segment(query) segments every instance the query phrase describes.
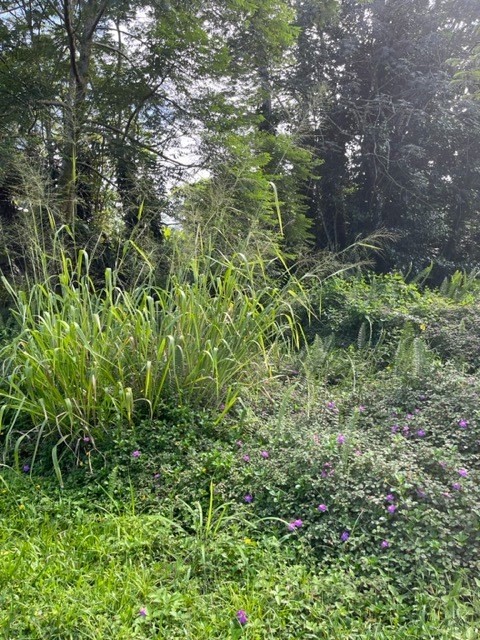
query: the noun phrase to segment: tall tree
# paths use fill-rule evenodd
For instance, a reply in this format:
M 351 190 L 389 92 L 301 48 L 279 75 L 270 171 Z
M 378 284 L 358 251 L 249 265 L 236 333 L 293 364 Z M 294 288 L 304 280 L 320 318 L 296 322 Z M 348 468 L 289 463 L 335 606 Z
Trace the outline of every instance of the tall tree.
M 478 183 L 480 136 L 478 106 L 451 82 L 459 65 L 471 49 L 479 22 L 477 3 L 471 1 L 431 0 L 374 0 L 370 2 L 342 0 L 338 19 L 319 31 L 309 19 L 317 3 L 299 2 L 298 12 L 302 30 L 299 40 L 296 72 L 291 81 L 292 94 L 310 109 L 311 130 L 305 141 L 315 147 L 318 157 L 324 161 L 321 181 L 309 185 L 310 215 L 315 223 L 316 239 L 319 246 L 342 247 L 360 234 L 384 227 L 396 232 L 397 238 L 385 266 L 405 264 L 412 260 L 418 264 L 434 259 L 458 261 L 465 257 L 466 246 L 473 250 L 479 200 Z

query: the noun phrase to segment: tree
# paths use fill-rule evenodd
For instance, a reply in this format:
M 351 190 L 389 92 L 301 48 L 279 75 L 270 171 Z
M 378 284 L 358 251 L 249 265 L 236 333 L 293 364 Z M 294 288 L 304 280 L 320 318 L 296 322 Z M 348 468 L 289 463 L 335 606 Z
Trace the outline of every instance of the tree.
M 412 260 L 419 265 L 432 259 L 464 261 L 466 248 L 472 249 L 477 232 L 479 149 L 479 106 L 450 82 L 461 60 L 465 60 L 478 27 L 478 5 L 470 0 L 455 2 L 448 0 L 409 0 L 400 3 L 389 0 L 366 2 L 342 0 L 338 18 L 320 31 L 311 19 L 316 3 L 298 3 L 302 33 L 298 42 L 296 70 L 291 79 L 291 93 L 309 114 L 311 128 L 304 141 L 323 162 L 322 179 L 308 185 L 309 213 L 314 223 L 317 246 L 343 247 L 358 236 L 382 227 L 396 232 L 397 239 L 383 267 L 406 265 Z

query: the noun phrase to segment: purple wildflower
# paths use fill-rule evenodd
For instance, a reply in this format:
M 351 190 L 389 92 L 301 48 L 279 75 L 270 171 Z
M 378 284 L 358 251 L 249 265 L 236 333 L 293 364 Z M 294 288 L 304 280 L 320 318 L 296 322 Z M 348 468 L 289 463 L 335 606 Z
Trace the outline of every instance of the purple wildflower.
M 355 450 L 355 456 L 361 456 L 363 455 L 361 451 L 362 450 Z
M 289 531 L 294 531 L 298 528 L 299 528 L 303 526 L 303 521 L 300 519 L 296 519 L 288 524 L 287 527 Z
M 468 477 L 468 472 L 465 468 L 461 468 L 458 470 L 458 474 L 462 477 Z
M 409 426 L 407 425 L 405 425 L 402 430 L 404 435 L 408 435 L 409 433 Z
M 419 414 L 421 411 L 421 409 L 419 408 L 415 408 L 414 412 L 415 414 Z
M 23 472 L 25 473 L 29 473 L 30 471 L 30 465 L 26 464 L 23 467 Z
M 465 429 L 467 428 L 469 424 L 468 420 L 462 419 L 461 418 L 458 422 L 458 426 L 463 429 Z
M 414 415 L 410 413 L 409 412 L 406 416 L 406 420 L 409 421 L 413 419 L 414 417 Z
M 366 407 L 364 405 L 360 405 L 358 408 L 358 410 L 361 414 L 362 413 L 366 411 Z
M 268 459 L 269 457 L 269 452 L 267 451 L 262 451 L 261 454 L 260 454 L 263 459 Z
M 350 532 L 347 530 L 345 530 L 341 535 L 341 540 L 342 542 L 346 542 L 349 538 L 350 536 Z
M 337 438 L 337 443 L 340 445 L 344 444 L 346 440 L 346 438 L 343 434 L 339 434 Z
M 395 502 L 395 498 L 393 494 L 387 494 L 387 496 L 385 498 L 386 501 L 390 503 L 394 503 Z
M 244 610 L 240 610 L 236 612 L 236 617 L 240 625 L 244 625 L 248 622 L 248 618 L 246 613 Z
M 419 429 L 417 432 L 417 436 L 423 438 L 426 434 L 426 433 L 423 429 Z
M 327 403 L 327 408 L 332 411 L 337 412 L 338 412 L 338 407 L 337 409 L 335 401 L 331 401 Z
M 325 504 L 321 504 L 318 506 L 318 510 L 321 512 L 326 512 L 328 507 Z
M 461 484 L 457 482 L 454 482 L 452 485 L 452 489 L 454 489 L 456 491 L 460 491 L 462 488 Z
M 145 607 L 141 607 L 138 613 L 138 615 L 141 617 L 145 618 L 147 615 L 147 611 Z
M 158 480 L 160 477 L 160 473 L 155 473 L 153 477 L 155 479 L 153 480 Z
M 390 547 L 390 542 L 387 540 L 383 540 L 381 543 L 381 548 L 385 549 Z
M 387 508 L 388 512 L 391 514 L 395 513 L 396 509 L 397 509 L 396 505 L 392 504 L 390 504 Z
M 426 400 L 426 396 L 423 394 L 419 396 L 419 400 L 421 401 L 425 401 Z
M 131 455 L 132 455 L 133 458 L 139 458 L 141 456 L 141 452 L 138 450 L 134 450 L 136 451 L 133 451 Z
M 248 455 L 244 455 L 243 457 L 243 461 L 248 463 L 250 460 L 250 456 Z
M 242 447 L 243 446 L 243 442 L 242 440 L 238 440 L 237 439 L 236 444 L 238 447 Z
M 90 442 L 90 437 L 88 436 L 84 436 L 83 438 L 83 442 L 87 443 Z
M 250 494 L 246 494 L 244 497 L 244 502 L 250 504 L 253 500 L 253 496 Z
M 399 425 L 398 424 L 394 424 L 393 426 L 392 424 L 391 431 L 393 433 L 397 433 L 399 429 Z

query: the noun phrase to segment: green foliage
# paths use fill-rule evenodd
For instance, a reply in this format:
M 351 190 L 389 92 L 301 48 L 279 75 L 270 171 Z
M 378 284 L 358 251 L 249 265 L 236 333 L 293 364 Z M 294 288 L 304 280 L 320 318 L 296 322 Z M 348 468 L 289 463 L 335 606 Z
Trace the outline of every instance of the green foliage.
M 439 598 L 434 585 L 416 593 L 409 604 L 383 577 L 375 583 L 359 580 L 351 567 L 315 571 L 298 558 L 291 540 L 260 534 L 252 521 L 248 528 L 228 522 L 206 541 L 180 524 L 168 513 L 137 516 L 129 508 L 118 514 L 107 508 L 92 511 L 91 501 L 64 492 L 57 498 L 44 486 L 7 474 L 0 484 L 0 539 L 2 550 L 0 569 L 0 627 L 5 636 L 23 640 L 63 640 L 68 637 L 81 637 L 89 640 L 171 638 L 193 637 L 202 640 L 237 638 L 288 640 L 294 634 L 302 638 L 345 638 L 351 640 L 401 640 L 411 637 L 433 637 L 443 640 L 473 639 L 478 628 L 478 600 L 470 597 L 459 581 L 444 599 Z M 242 608 L 249 619 L 243 628 L 237 623 L 236 614 Z
M 480 360 L 480 306 L 476 303 L 454 307 L 436 315 L 427 326 L 424 334 L 427 341 L 444 360 L 452 360 L 460 367 L 465 367 L 471 371 L 477 371 Z
M 445 297 L 453 300 L 457 302 L 471 302 L 475 299 L 473 294 L 478 293 L 480 288 L 479 278 L 480 272 L 477 270 L 473 270 L 468 273 L 464 271 L 462 272 L 457 270 L 453 275 L 444 279 L 439 288 L 439 293 Z
M 446 584 L 462 570 L 474 577 L 478 571 L 479 517 L 478 513 L 480 460 L 478 450 L 478 380 L 460 375 L 451 366 L 431 374 L 420 390 L 391 374 L 381 376 L 362 392 L 361 407 L 346 394 L 335 403 L 325 391 L 325 401 L 307 414 L 298 395 L 292 400 L 291 409 L 296 412 L 278 421 L 259 418 L 252 427 L 254 437 L 245 438 L 237 454 L 237 463 L 222 487 L 225 495 L 240 502 L 247 493 L 254 496 L 250 508 L 255 515 L 263 517 L 277 516 L 288 523 L 300 518 L 304 525 L 293 534 L 309 545 L 322 564 L 334 565 L 343 558 L 361 576 L 387 575 L 399 588 L 409 590 L 413 581 L 435 581 L 435 585 Z M 345 543 L 341 537 L 345 530 L 351 535 Z
M 117 270 L 106 269 L 102 289 L 98 288 L 89 276 L 89 256 L 81 251 L 75 264 L 59 249 L 60 272 L 44 281 L 33 284 L 27 292 L 17 291 L 4 279 L 14 301 L 20 333 L 2 352 L 5 381 L 0 393 L 4 400 L 3 417 L 7 416 L 5 452 L 14 444 L 16 458 L 23 439 L 35 442 L 34 462 L 38 448 L 50 441 L 55 467 L 59 473 L 57 447 L 66 445 L 76 452 L 85 436 L 100 448 L 110 438 L 111 424 L 122 420 L 132 426 L 137 416 L 155 416 L 161 401 L 174 398 L 196 405 L 221 407 L 224 414 L 234 404 L 242 385 L 257 385 L 270 374 L 269 356 L 279 343 L 298 344 L 299 334 L 290 300 L 297 302 L 300 289 L 290 277 L 284 288 L 275 287 L 266 279 L 262 259 L 250 260 L 241 253 L 222 260 L 203 254 L 191 256 L 179 271 L 171 275 L 165 288 L 159 288 L 150 283 L 149 272 L 130 290 L 121 287 Z M 180 255 L 173 264 L 180 265 Z

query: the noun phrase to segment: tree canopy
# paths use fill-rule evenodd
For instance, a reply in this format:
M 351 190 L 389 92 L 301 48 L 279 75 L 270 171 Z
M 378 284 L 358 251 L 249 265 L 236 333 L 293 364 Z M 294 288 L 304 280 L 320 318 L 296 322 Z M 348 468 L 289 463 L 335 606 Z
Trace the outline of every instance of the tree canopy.
M 268 233 L 282 232 L 280 242 L 293 252 L 304 246 L 342 250 L 358 237 L 383 228 L 394 236 L 379 268 L 422 266 L 433 260 L 447 269 L 456 266 L 470 267 L 478 262 L 480 187 L 479 17 L 477 0 L 207 0 L 158 0 L 146 3 L 140 0 L 0 0 L 0 219 L 4 227 L 9 225 L 40 183 L 40 197 L 53 201 L 61 221 L 76 225 L 81 235 L 128 233 L 139 224 L 139 212 L 152 237 L 161 242 L 166 215 L 209 224 L 223 216 L 230 226 L 232 238 L 258 226 Z M 172 197 L 172 187 L 187 183 L 188 187 Z M 278 205 L 283 219 L 278 226 Z

